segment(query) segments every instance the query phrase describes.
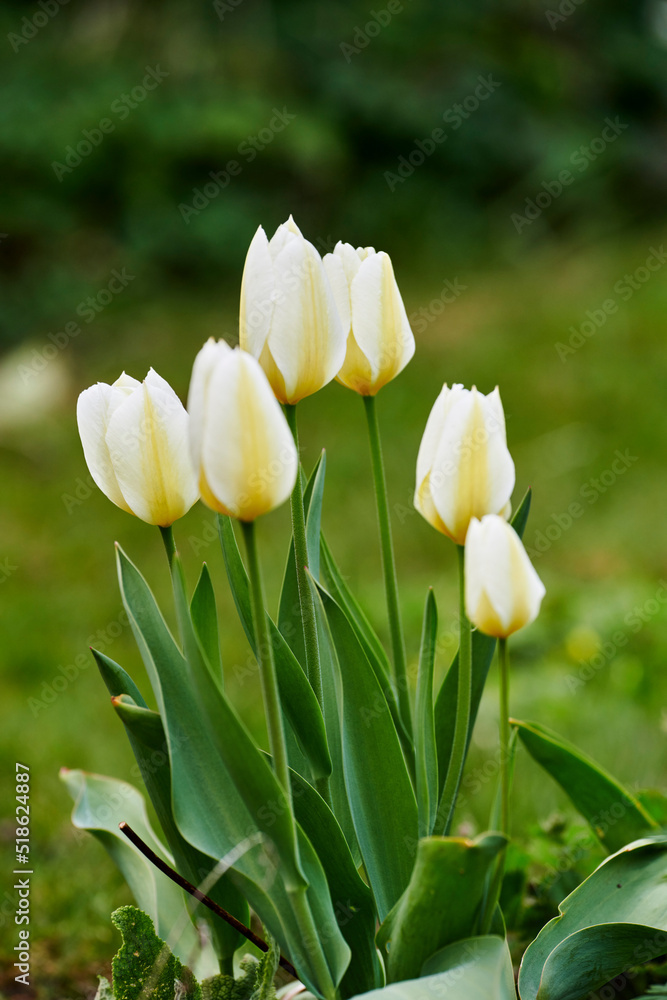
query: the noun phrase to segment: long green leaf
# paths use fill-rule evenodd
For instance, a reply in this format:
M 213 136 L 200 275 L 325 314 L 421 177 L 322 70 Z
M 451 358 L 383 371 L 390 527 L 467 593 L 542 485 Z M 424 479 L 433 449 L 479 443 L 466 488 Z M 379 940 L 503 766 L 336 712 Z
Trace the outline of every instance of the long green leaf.
M 306 669 L 306 659 L 299 596 L 294 545 L 293 538 L 290 543 L 279 602 L 278 627 L 304 670 Z M 304 490 L 303 502 L 306 519 L 306 535 L 309 569 L 315 580 L 320 578 L 320 547 L 321 517 L 326 466 L 326 456 L 323 450 Z
M 278 861 L 291 856 L 292 842 L 283 835 L 292 828 L 292 821 L 281 803 L 283 793 L 258 801 L 256 811 L 250 812 L 247 803 L 259 787 L 254 780 L 254 789 L 239 789 L 231 776 L 194 695 L 194 679 L 188 676 L 188 666 L 172 637 L 143 577 L 123 553 L 119 555 L 119 574 L 124 602 L 158 702 L 170 749 L 174 818 L 182 836 L 201 852 L 232 864 L 231 878 L 287 954 L 299 958 L 299 976 L 313 988 L 316 983 L 308 951 L 303 948 L 300 928 L 285 881 L 287 868 Z M 312 904 L 317 926 L 328 928 L 324 943 L 333 979 L 338 982 L 347 968 L 350 953 L 336 926 L 324 873 L 310 843 L 301 830 L 297 828 L 298 856 L 307 881 L 312 887 Z M 278 857 L 270 847 L 270 841 L 285 848 Z M 272 780 L 273 775 L 265 761 L 261 761 Z M 260 783 L 269 780 L 262 774 Z M 277 827 L 283 832 L 276 837 Z
M 372 893 L 359 874 L 343 832 L 331 810 L 314 788 L 293 770 L 291 774 L 293 799 L 296 817 L 321 860 L 335 905 L 337 922 L 351 950 L 350 965 L 340 985 L 342 998 L 348 997 L 357 992 L 372 989 L 383 984 L 384 978 L 375 943 L 376 916 Z
M 512 720 L 512 725 L 518 730 L 519 738 L 531 755 L 564 790 L 577 810 L 583 815 L 604 847 L 611 852 L 619 850 L 626 844 L 656 830 L 658 825 L 639 801 L 611 776 L 576 748 L 543 726 L 534 723 Z
M 223 677 L 223 668 L 220 649 L 217 614 L 215 596 L 209 571 L 205 562 L 202 567 L 201 574 L 193 595 L 190 608 L 192 622 L 198 639 L 204 651 L 215 676 L 222 681 Z
M 341 609 L 325 590 L 318 587 L 311 578 L 316 601 L 320 601 L 325 611 L 342 681 L 342 724 L 343 764 L 348 797 L 357 839 L 381 920 L 385 917 L 407 887 L 411 873 L 418 830 L 416 801 L 397 734 L 384 693 L 352 626 Z
M 112 698 L 113 707 L 124 725 L 149 796 L 173 857 L 176 870 L 193 884 L 199 887 L 216 866 L 216 860 L 200 852 L 183 838 L 175 822 L 172 809 L 171 774 L 166 736 L 161 718 L 158 713 L 137 705 L 128 694 L 123 693 Z M 212 899 L 246 925 L 249 921 L 248 905 L 243 896 L 225 872 L 212 883 L 207 881 L 204 891 Z M 210 925 L 217 954 L 229 973 L 234 953 L 241 943 L 241 937 L 236 930 L 207 909 L 201 914 Z
M 559 907 L 560 915 L 546 925 L 526 951 L 520 968 L 519 987 L 522 1000 L 579 1000 L 632 966 L 645 962 L 667 951 L 667 836 L 662 835 L 638 841 L 606 859 Z
M 314 692 L 301 666 L 284 638 L 271 618 L 267 615 L 274 655 L 282 708 L 302 751 L 308 760 L 315 778 L 330 775 L 332 767 L 323 716 Z M 256 652 L 256 644 L 253 627 L 248 576 L 240 554 L 231 520 L 220 516 L 218 520 L 221 543 L 232 594 L 243 626 L 252 649 Z
M 420 653 L 415 710 L 415 752 L 416 790 L 419 818 L 419 837 L 428 836 L 432 831 L 438 804 L 438 766 L 435 737 L 433 679 L 437 632 L 437 611 L 433 590 L 429 588 L 425 608 Z
M 354 1000 L 441 1000 L 516 1000 L 511 959 L 506 940 L 500 937 L 484 936 L 460 941 L 445 948 L 432 957 L 423 968 L 421 978 L 401 982 L 359 996 Z
M 143 797 L 140 792 L 128 783 L 104 776 L 63 768 L 60 777 L 75 803 L 71 820 L 75 827 L 90 832 L 105 848 L 125 878 L 139 907 L 150 915 L 161 937 L 169 941 L 173 950 L 184 963 L 192 963 L 199 948 L 197 936 L 186 907 L 183 891 L 152 865 L 136 847 L 127 840 L 119 830 L 119 822 L 126 821 L 160 858 L 172 866 L 174 862 L 150 826 Z
M 419 840 L 416 860 L 408 888 L 379 931 L 378 944 L 388 948 L 387 979 L 393 983 L 418 976 L 425 961 L 437 951 L 454 942 L 470 937 L 474 932 L 482 903 L 486 879 L 507 839 L 499 834 L 487 833 L 473 841 L 461 838 L 430 837 Z
M 363 610 L 352 593 L 335 561 L 323 535 L 321 539 L 322 575 L 328 590 L 347 618 L 376 675 L 378 681 L 383 691 L 396 728 L 405 751 L 411 755 L 411 739 L 403 724 L 392 679 L 392 672 L 386 652 Z
M 453 743 L 458 693 L 458 651 L 440 687 L 435 706 L 435 722 L 440 789 L 438 794 L 441 795 L 447 773 Z M 472 678 L 470 723 L 468 733 L 468 746 L 471 739 L 482 695 L 495 650 L 496 640 L 474 629 L 472 636 Z M 532 493 L 529 488 L 510 522 L 521 538 L 523 536 L 530 508 Z

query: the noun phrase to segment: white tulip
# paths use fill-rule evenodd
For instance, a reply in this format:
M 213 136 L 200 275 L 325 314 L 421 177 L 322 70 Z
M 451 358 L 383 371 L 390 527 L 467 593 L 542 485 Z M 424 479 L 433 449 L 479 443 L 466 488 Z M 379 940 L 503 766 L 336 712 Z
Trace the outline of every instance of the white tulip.
M 533 621 L 537 616 L 546 589 L 536 572 L 517 533 L 503 518 L 496 515 L 486 515 L 481 520 L 473 519 L 470 524 L 465 545 L 465 593 L 466 613 L 472 624 L 488 635 L 505 638 Z
M 195 359 L 188 398 L 191 455 L 199 477 L 199 486 L 203 501 L 214 510 L 249 522 L 281 504 L 290 496 L 296 480 L 298 461 L 296 446 L 283 412 L 259 363 L 253 356 L 238 348 L 233 350 L 224 342 L 209 339 Z
M 112 385 L 98 383 L 80 393 L 77 405 L 77 422 L 87 465 L 96 484 L 117 506 L 149 523 L 166 527 L 185 514 L 198 498 L 195 473 L 191 463 L 188 445 L 188 415 L 176 394 L 166 381 L 151 369 L 142 383 L 124 373 Z
M 467 390 L 460 383 L 450 387 L 445 384 L 430 413 L 418 453 L 415 507 L 437 529 L 459 544 L 464 544 L 470 519 L 492 513 L 509 516 L 511 495 L 515 481 L 514 463 L 507 447 L 504 414 L 498 388 L 486 396 L 475 389 Z
M 240 346 L 259 360 L 277 397 L 281 402 L 293 404 L 320 389 L 337 375 L 345 356 L 345 339 L 333 294 L 320 255 L 312 244 L 305 239 L 291 217 L 278 228 L 269 242 L 261 225 L 251 242 L 245 262 L 241 292 L 240 323 Z
M 382 251 L 377 253 L 372 247 L 355 249 L 349 244 L 339 242 L 331 253 L 324 256 L 324 264 L 336 301 L 346 340 L 346 357 L 337 377 L 342 384 L 363 395 L 374 395 L 406 367 L 415 352 L 415 342 L 394 274 L 390 256 Z

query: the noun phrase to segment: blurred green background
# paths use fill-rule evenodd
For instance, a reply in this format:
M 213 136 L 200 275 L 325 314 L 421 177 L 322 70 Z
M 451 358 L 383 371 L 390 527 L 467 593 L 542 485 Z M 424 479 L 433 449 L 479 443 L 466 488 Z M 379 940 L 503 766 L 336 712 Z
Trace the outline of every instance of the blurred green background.
M 91 486 L 75 429 L 76 393 L 96 380 L 112 381 L 123 369 L 140 378 L 151 364 L 185 397 L 193 357 L 207 336 L 235 338 L 240 281 L 246 248 L 259 223 L 270 231 L 290 213 L 322 253 L 340 239 L 390 252 L 418 342 L 414 362 L 379 398 L 410 658 L 414 665 L 425 589 L 434 584 L 441 617 L 440 673 L 449 664 L 456 599 L 454 552 L 412 509 L 414 465 L 425 420 L 443 381 L 501 387 L 518 478 L 515 503 L 531 484 L 535 503 L 525 539 L 548 589 L 540 620 L 514 643 L 513 711 L 561 731 L 633 788 L 667 787 L 667 560 L 665 450 L 667 259 L 663 243 L 667 213 L 667 3 L 475 2 L 455 7 L 419 0 L 337 3 L 230 0 L 183 3 L 39 1 L 1 7 L 0 132 L 4 178 L 0 190 L 0 452 L 3 508 L 0 523 L 0 601 L 3 719 L 0 743 L 3 866 L 12 869 L 14 760 L 30 763 L 33 783 L 34 936 L 41 997 L 86 996 L 117 945 L 107 915 L 130 897 L 102 849 L 69 827 L 70 804 L 56 774 L 62 764 L 130 778 L 133 758 L 91 660 L 75 660 L 92 643 L 129 668 L 146 694 L 144 670 L 120 615 L 112 543 L 117 538 L 144 570 L 169 612 L 168 584 L 158 532 L 120 512 Z M 387 634 L 362 405 L 336 383 L 302 404 L 301 423 L 306 465 L 328 448 L 324 525 L 334 551 L 382 636 Z M 209 512 L 199 505 L 175 528 L 192 582 L 203 557 L 217 578 L 226 671 L 244 716 L 261 737 L 257 685 L 241 676 L 249 655 L 231 603 Z M 557 811 L 575 820 L 559 792 L 521 756 L 516 770 L 515 823 L 524 841 Z M 288 512 L 281 509 L 260 526 L 269 594 L 275 608 L 288 539 Z M 492 759 L 496 740 L 495 677 L 491 678 L 476 732 L 470 772 Z M 462 829 L 484 828 L 496 778 L 491 766 L 479 792 L 469 795 L 459 817 Z M 0 906 L 1 939 L 15 937 Z M 12 996 L 11 974 L 0 985 Z

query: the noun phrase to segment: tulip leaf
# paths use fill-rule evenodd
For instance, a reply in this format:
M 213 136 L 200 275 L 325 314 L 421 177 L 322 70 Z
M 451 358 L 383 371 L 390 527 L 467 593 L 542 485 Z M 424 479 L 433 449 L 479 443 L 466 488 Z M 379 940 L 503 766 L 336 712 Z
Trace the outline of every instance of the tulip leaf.
M 437 632 L 437 608 L 432 589 L 429 589 L 425 606 L 420 653 L 415 709 L 415 729 L 416 792 L 419 816 L 419 837 L 426 836 L 432 832 L 438 804 L 438 767 L 435 737 L 433 679 Z
M 309 763 L 315 778 L 330 775 L 332 767 L 323 715 L 315 694 L 302 668 L 288 644 L 268 614 L 267 618 L 273 650 L 282 708 L 300 747 Z M 237 544 L 231 519 L 221 516 L 218 520 L 221 541 L 226 568 L 235 603 L 243 626 L 252 649 L 256 652 L 248 576 Z
M 190 607 L 191 617 L 196 636 L 216 677 L 223 679 L 223 669 L 220 648 L 217 613 L 215 596 L 208 566 L 204 563 L 192 599 Z
M 310 578 L 316 598 L 324 608 L 329 628 L 330 641 L 329 654 L 336 657 L 341 683 L 341 715 L 343 767 L 349 803 L 357 839 L 381 921 L 395 904 L 407 886 L 410 878 L 417 831 L 417 805 L 398 737 L 383 690 L 351 624 L 331 596 Z
M 123 552 L 118 552 L 119 575 L 125 608 L 157 698 L 170 750 L 174 819 L 183 837 L 205 855 L 224 860 L 233 867 L 229 875 L 286 953 L 299 958 L 299 977 L 316 989 L 310 953 L 302 948 L 302 934 L 291 887 L 303 883 L 303 874 L 310 887 L 306 893 L 316 926 L 329 928 L 321 940 L 333 980 L 340 981 L 349 961 L 349 950 L 336 926 L 325 875 L 309 840 L 297 826 L 298 868 L 295 863 L 294 822 L 279 785 L 258 749 L 253 745 L 253 760 L 244 762 L 236 737 L 247 747 L 244 728 L 229 710 L 219 720 L 219 731 L 214 733 L 193 688 L 205 678 L 216 685 L 212 673 L 206 667 L 191 677 L 189 667 L 167 627 L 145 580 Z M 250 777 L 248 786 L 236 783 L 228 767 L 239 777 Z M 216 686 L 217 708 L 225 701 L 221 689 Z
M 342 995 L 349 996 L 356 992 L 371 989 L 384 983 L 384 978 L 375 943 L 376 912 L 371 891 L 359 874 L 345 837 L 332 811 L 316 790 L 296 772 L 291 771 L 292 792 L 296 817 L 321 860 L 326 874 L 332 898 L 336 901 L 336 918 L 352 953 L 350 965 L 341 983 Z
M 440 687 L 435 706 L 435 718 L 439 779 L 439 793 L 441 796 L 449 765 L 454 734 L 458 693 L 458 651 Z M 471 705 L 468 732 L 468 746 L 471 739 L 482 695 L 495 650 L 496 640 L 474 629 L 472 635 L 472 666 Z M 519 536 L 523 536 L 530 508 L 532 492 L 529 488 L 510 522 Z
M 91 651 L 107 689 L 112 697 L 123 694 L 131 697 L 135 704 L 144 708 L 148 707 L 133 679 L 121 666 L 103 653 L 91 647 Z
M 412 751 L 411 747 L 412 741 L 403 724 L 395 691 L 393 685 L 391 668 L 385 650 L 358 602 L 352 593 L 335 561 L 323 535 L 321 539 L 322 569 L 323 579 L 330 593 L 345 615 L 369 661 L 383 690 L 391 715 L 405 751 L 411 755 Z
M 176 939 L 170 942 L 174 951 L 182 961 L 189 962 L 198 947 L 197 936 L 186 907 L 183 891 L 165 875 L 157 870 L 131 842 L 119 831 L 119 823 L 124 820 L 161 859 L 171 866 L 174 861 L 159 840 L 150 826 L 143 797 L 139 791 L 128 783 L 109 777 L 63 768 L 60 777 L 75 803 L 72 815 L 72 823 L 76 828 L 90 832 L 104 846 L 127 882 L 138 906 L 151 917 L 161 937 L 169 940 L 174 933 Z
M 292 537 L 290 544 L 281 591 L 278 616 L 278 627 L 305 672 L 306 668 L 306 657 L 296 567 L 294 541 Z M 326 454 L 322 451 L 304 491 L 303 502 L 306 521 L 306 535 L 309 569 L 315 579 L 319 579 L 320 571 L 320 550 L 319 542 L 321 527 L 321 515 L 326 464 Z
M 429 837 L 419 840 L 413 872 L 407 889 L 378 932 L 378 944 L 388 950 L 387 972 L 389 983 L 417 977 L 426 959 L 450 943 L 470 937 L 474 933 L 481 908 L 487 878 L 507 841 L 501 834 L 486 833 L 473 841 L 461 838 Z
M 508 945 L 504 938 L 488 935 L 459 941 L 444 948 L 429 959 L 422 969 L 422 977 L 397 983 L 357 996 L 353 1000 L 435 1000 L 440 997 L 449 1000 L 516 1000 L 512 966 Z
M 667 951 L 667 836 L 657 835 L 633 843 L 608 858 L 559 905 L 560 915 L 547 924 L 528 948 L 523 958 L 519 978 L 521 1000 L 578 1000 L 627 970 Z
M 536 762 L 540 764 L 564 790 L 577 810 L 583 815 L 604 847 L 612 852 L 656 829 L 658 825 L 641 803 L 618 782 L 578 749 L 544 727 L 535 723 L 512 721 L 512 725 L 516 727 L 521 741 Z
M 166 737 L 162 720 L 158 713 L 135 704 L 130 696 L 122 694 L 112 698 L 113 707 L 124 725 L 150 799 L 174 859 L 176 870 L 195 886 L 200 887 L 216 866 L 216 860 L 203 854 L 185 840 L 178 829 L 173 816 L 171 796 L 171 774 Z M 222 874 L 212 883 L 207 881 L 203 892 L 247 926 L 249 919 L 248 903 L 226 874 Z M 234 953 L 242 941 L 237 931 L 220 918 L 206 910 L 203 914 L 211 928 L 216 953 L 229 972 Z

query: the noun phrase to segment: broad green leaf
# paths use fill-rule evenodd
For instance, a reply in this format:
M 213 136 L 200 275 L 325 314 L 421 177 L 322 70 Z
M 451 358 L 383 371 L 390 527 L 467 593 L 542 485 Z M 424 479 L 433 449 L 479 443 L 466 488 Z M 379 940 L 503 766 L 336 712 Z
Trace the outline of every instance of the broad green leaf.
M 216 604 L 214 591 L 209 571 L 206 562 L 202 567 L 201 574 L 193 595 L 190 607 L 192 621 L 196 635 L 206 655 L 207 659 L 217 678 L 223 679 L 223 671 L 220 647 Z
M 450 759 L 455 725 L 458 690 L 458 651 L 440 687 L 435 706 L 435 724 L 437 747 L 439 778 L 439 795 L 442 794 Z M 495 650 L 496 640 L 474 629 L 472 636 L 472 668 L 471 707 L 468 734 L 468 746 L 471 739 L 482 695 Z M 510 522 L 519 535 L 523 536 L 530 508 L 532 492 L 529 488 Z
M 518 729 L 519 737 L 530 754 L 564 790 L 577 810 L 583 815 L 604 847 L 612 852 L 656 829 L 658 825 L 642 805 L 612 777 L 575 747 L 541 725 L 513 720 L 511 724 Z
M 121 934 L 124 942 L 112 962 L 114 1000 L 139 1000 L 143 997 L 149 997 L 153 1000 L 174 1000 L 175 995 L 188 1000 L 201 1000 L 201 990 L 192 973 L 171 951 L 169 947 L 155 932 L 150 916 L 133 906 L 123 906 L 111 914 L 112 921 Z
M 431 957 L 422 970 L 422 978 L 401 982 L 357 996 L 354 1000 L 442 1000 L 516 1000 L 511 959 L 506 939 L 493 936 L 484 936 L 471 938 L 454 943 Z
M 415 756 L 416 790 L 419 818 L 419 837 L 428 836 L 432 831 L 438 804 L 438 769 L 435 737 L 433 679 L 437 632 L 437 609 L 432 589 L 429 589 L 425 606 L 420 653 L 415 709 Z
M 667 795 L 655 788 L 639 790 L 635 796 L 645 810 L 655 821 L 659 827 L 667 827 Z
M 267 613 L 267 618 L 274 655 L 282 708 L 300 747 L 311 767 L 315 778 L 330 775 L 332 767 L 327 741 L 324 720 L 314 692 L 301 666 L 278 628 Z M 248 576 L 239 551 L 231 519 L 221 516 L 218 520 L 221 543 L 228 576 L 234 600 L 243 626 L 252 649 L 256 652 Z
M 437 951 L 454 942 L 470 937 L 475 930 L 484 896 L 486 880 L 506 842 L 506 838 L 500 834 L 485 833 L 473 841 L 464 838 L 432 837 L 421 839 L 418 844 L 415 863 L 409 886 L 378 932 L 378 943 L 388 951 L 387 974 L 390 983 L 417 977 L 426 960 Z
M 632 966 L 639 965 L 667 951 L 667 836 L 659 835 L 634 842 L 606 859 L 559 907 L 560 915 L 547 924 L 526 951 L 520 968 L 519 987 L 522 1000 L 579 1000 Z
M 398 737 L 384 693 L 352 626 L 341 609 L 326 591 L 318 587 L 311 578 L 316 600 L 321 601 L 326 615 L 342 683 L 342 742 L 344 775 L 355 831 L 380 918 L 384 918 L 408 886 L 413 862 L 413 848 L 417 833 L 417 805 Z
M 158 686 L 156 696 L 165 709 L 178 690 L 179 694 L 169 706 L 170 711 L 160 711 L 172 749 L 173 740 L 169 720 L 180 710 L 180 741 L 188 739 L 189 731 L 194 728 L 206 728 L 218 760 L 218 770 L 224 770 L 227 780 L 241 797 L 249 814 L 254 818 L 250 828 L 263 832 L 275 844 L 288 887 L 296 888 L 306 884 L 297 856 L 295 830 L 290 810 L 273 772 L 259 751 L 247 730 L 207 668 L 196 670 L 196 664 L 185 660 L 169 632 L 147 583 L 123 551 L 118 548 L 118 569 L 122 596 L 137 643 L 148 656 L 150 673 L 154 673 Z M 187 682 L 191 684 L 206 684 L 206 697 L 199 703 L 192 700 L 192 692 L 188 690 L 190 706 L 180 700 Z M 178 823 L 178 809 L 176 802 L 180 783 L 174 774 L 174 793 L 176 818 Z M 276 808 L 266 815 L 266 802 L 276 802 Z M 183 621 L 184 611 L 181 607 L 179 613 Z M 175 557 L 176 573 L 180 565 Z
M 281 591 L 278 616 L 278 627 L 304 670 L 306 669 L 306 661 L 296 567 L 294 544 L 293 538 L 290 543 Z M 309 569 L 315 580 L 320 578 L 320 547 L 321 515 L 326 465 L 326 454 L 322 451 L 304 491 L 303 500 L 306 523 L 306 535 Z
M 157 927 L 161 937 L 170 940 L 171 947 L 184 962 L 192 961 L 199 947 L 196 933 L 186 907 L 183 891 L 165 875 L 157 870 L 119 830 L 119 822 L 126 821 L 149 847 L 163 860 L 171 866 L 175 863 L 150 826 L 143 797 L 140 792 L 128 783 L 104 776 L 63 768 L 59 775 L 75 803 L 71 820 L 75 827 L 90 832 L 105 848 L 123 875 L 139 907 L 149 915 Z
M 136 705 L 128 695 L 122 694 L 112 699 L 113 707 L 124 725 L 149 796 L 174 859 L 174 867 L 184 877 L 247 926 L 249 922 L 248 906 L 244 898 L 227 874 L 222 874 L 212 882 L 207 878 L 216 866 L 216 860 L 200 852 L 183 838 L 173 818 L 171 788 L 171 772 L 165 730 L 159 714 Z M 216 952 L 227 971 L 231 972 L 234 952 L 241 943 L 241 936 L 227 923 L 206 909 L 201 914 L 209 923 Z
M 291 771 L 293 799 L 296 817 L 321 860 L 326 874 L 332 898 L 336 903 L 336 920 L 352 952 L 350 965 L 341 983 L 342 996 L 349 996 L 356 992 L 373 988 L 385 982 L 375 943 L 376 912 L 371 891 L 359 874 L 343 832 L 331 810 L 315 789 L 299 775 Z
M 123 598 L 135 637 L 154 688 L 170 750 L 174 819 L 183 837 L 203 853 L 232 865 L 231 878 L 298 969 L 303 982 L 316 986 L 309 952 L 302 949 L 300 927 L 286 883 L 287 867 L 283 862 L 294 848 L 288 836 L 293 825 L 281 791 L 258 802 L 256 811 L 251 812 L 247 804 L 262 785 L 275 777 L 263 760 L 264 773 L 254 777 L 250 788 L 236 786 L 197 700 L 187 664 L 173 639 L 143 577 L 123 553 L 119 553 L 119 574 Z M 324 873 L 310 843 L 301 830 L 297 829 L 299 861 L 312 891 L 307 894 L 317 927 L 327 927 L 323 942 L 332 977 L 339 982 L 349 962 L 349 950 L 337 929 Z M 233 745 L 229 732 L 225 734 L 230 760 L 234 765 Z M 277 858 L 269 842 L 284 847 Z M 237 749 L 236 766 L 243 772 Z
M 385 650 L 358 602 L 352 593 L 335 561 L 323 535 L 321 539 L 322 575 L 328 590 L 338 605 L 342 609 L 371 665 L 382 689 L 405 752 L 412 754 L 412 741 L 403 724 L 393 683 L 391 667 Z

